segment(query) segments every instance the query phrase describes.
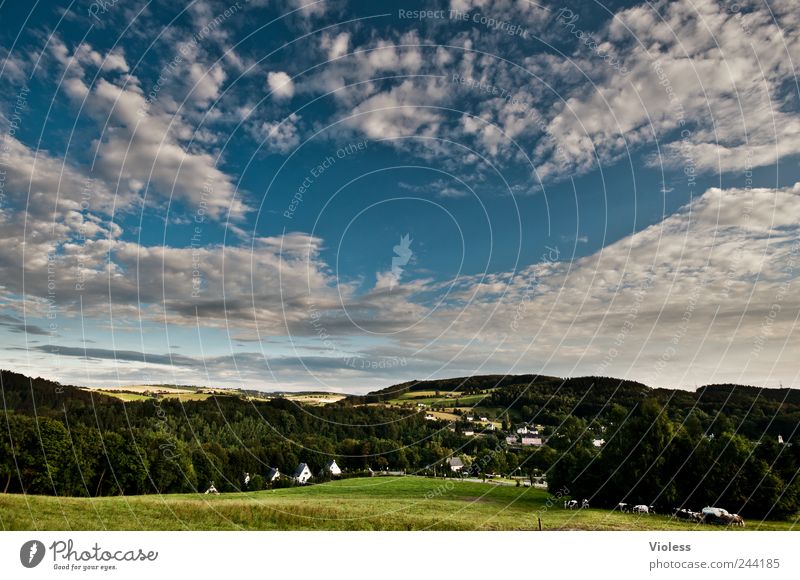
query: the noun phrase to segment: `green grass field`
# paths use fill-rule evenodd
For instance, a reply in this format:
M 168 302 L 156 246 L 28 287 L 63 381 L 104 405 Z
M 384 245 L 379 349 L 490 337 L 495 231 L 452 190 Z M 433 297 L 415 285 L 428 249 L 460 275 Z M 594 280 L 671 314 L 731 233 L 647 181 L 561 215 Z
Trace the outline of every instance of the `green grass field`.
M 563 509 L 562 501 L 556 499 L 548 506 L 548 492 L 540 489 L 417 477 L 378 477 L 343 480 L 319 485 L 262 492 L 221 494 L 217 496 L 191 494 L 102 498 L 60 498 L 40 496 L 0 495 L 0 525 L 5 530 L 359 530 L 535 530 L 539 516 L 544 530 L 710 530 L 719 527 L 691 525 L 662 516 L 640 516 L 593 509 L 572 511 Z M 788 522 L 748 522 L 745 529 L 780 530 L 800 529 L 800 521 Z

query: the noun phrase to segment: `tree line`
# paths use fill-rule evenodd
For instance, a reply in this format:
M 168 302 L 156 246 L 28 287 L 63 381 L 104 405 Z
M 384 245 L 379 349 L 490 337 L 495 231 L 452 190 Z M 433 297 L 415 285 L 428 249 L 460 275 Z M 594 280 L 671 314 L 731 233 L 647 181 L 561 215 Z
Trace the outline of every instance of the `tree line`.
M 588 498 L 592 505 L 613 508 L 620 502 L 653 505 L 665 512 L 681 507 L 696 510 L 706 506 L 718 506 L 747 517 L 776 519 L 796 515 L 800 509 L 800 445 L 780 443 L 776 437 L 765 437 L 754 441 L 737 432 L 733 422 L 717 423 L 717 432 L 706 431 L 696 413 L 689 413 L 682 422 L 671 419 L 667 408 L 656 398 L 648 398 L 631 411 L 619 406 L 614 407 L 606 432 L 606 442 L 600 449 L 594 447 L 585 419 L 571 417 L 549 442 L 560 453 L 547 476 L 552 489 L 568 488 L 573 497 Z
M 290 476 L 301 461 L 307 463 L 316 477 L 331 458 L 350 474 L 382 469 L 453 476 L 445 464 L 448 457 L 461 456 L 473 475 L 546 476 L 551 489 L 569 489 L 573 497 L 590 499 L 591 505 L 613 507 L 620 502 L 656 505 L 663 509 L 717 505 L 749 517 L 781 518 L 800 511 L 800 445 L 796 444 L 798 392 L 788 390 L 766 393 L 719 386 L 706 388 L 700 403 L 697 393 L 653 390 L 637 383 L 587 379 L 549 380 L 542 385 L 519 385 L 510 380 L 486 397 L 500 403 L 511 413 L 545 425 L 546 444 L 532 449 L 506 445 L 505 438 L 516 422 L 504 419 L 504 428 L 474 438 L 449 429 L 447 422 L 424 420 L 425 413 L 388 405 L 374 405 L 353 397 L 322 407 L 308 407 L 284 398 L 256 402 L 236 396 L 213 396 L 197 402 L 163 398 L 129 402 L 92 392 L 2 370 L 0 384 L 4 411 L 0 426 L 0 491 L 70 496 L 95 496 L 202 492 L 213 482 L 219 491 L 243 490 L 243 474 L 251 474 L 250 490 L 263 489 L 268 466 Z M 478 377 L 467 384 L 469 391 L 488 388 Z M 777 425 L 786 443 L 780 444 L 774 432 Z

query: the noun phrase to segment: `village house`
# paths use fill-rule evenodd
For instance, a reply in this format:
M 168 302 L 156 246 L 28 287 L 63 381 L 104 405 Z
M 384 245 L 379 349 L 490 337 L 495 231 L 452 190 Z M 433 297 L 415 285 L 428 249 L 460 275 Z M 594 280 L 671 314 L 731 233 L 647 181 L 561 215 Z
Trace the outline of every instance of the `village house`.
M 592 442 L 594 447 L 601 447 L 605 444 L 605 440 L 601 438 L 602 439 L 593 439 L 593 441 Z
M 281 474 L 278 469 L 273 467 L 268 468 L 265 476 L 265 480 L 267 484 L 273 483 L 279 479 Z
M 449 465 L 451 472 L 460 472 L 464 468 L 464 464 L 462 460 L 458 457 L 452 457 L 447 459 L 447 464 Z
M 307 483 L 312 476 L 311 471 L 306 463 L 300 463 L 296 469 L 294 473 L 293 477 L 298 483 L 303 484 Z
M 341 475 L 342 471 L 337 464 L 335 460 L 331 460 L 324 466 L 324 471 L 328 473 L 333 476 Z
M 543 441 L 541 437 L 529 437 L 523 436 L 520 441 L 521 445 L 526 446 L 539 446 L 543 445 Z

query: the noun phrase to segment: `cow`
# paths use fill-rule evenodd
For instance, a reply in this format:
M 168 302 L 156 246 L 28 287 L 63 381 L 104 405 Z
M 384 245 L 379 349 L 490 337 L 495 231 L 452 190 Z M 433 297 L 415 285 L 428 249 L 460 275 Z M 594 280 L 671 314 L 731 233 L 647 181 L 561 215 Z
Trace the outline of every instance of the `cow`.
M 704 507 L 702 510 L 702 522 L 706 524 L 728 525 L 731 515 L 725 509 L 713 507 Z
M 702 522 L 702 514 L 695 512 L 685 508 L 675 508 L 672 515 L 674 518 L 688 520 L 696 522 Z
M 649 506 L 643 504 L 639 504 L 632 507 L 632 513 L 643 514 L 648 514 L 649 512 Z
M 581 503 L 581 509 L 586 509 L 590 508 L 588 499 L 583 499 Z
M 674 508 L 672 513 L 672 517 L 678 519 L 683 519 L 688 520 L 692 519 L 692 515 L 691 511 L 684 508 Z
M 630 513 L 631 509 L 631 505 L 623 502 L 620 502 L 617 507 L 618 510 L 624 513 Z
M 722 517 L 722 522 L 729 526 L 745 527 L 744 521 L 742 517 L 738 514 L 729 514 Z
M 578 501 L 573 499 L 574 500 L 568 500 L 564 502 L 564 505 L 565 509 L 570 509 L 570 510 L 574 509 L 578 507 Z

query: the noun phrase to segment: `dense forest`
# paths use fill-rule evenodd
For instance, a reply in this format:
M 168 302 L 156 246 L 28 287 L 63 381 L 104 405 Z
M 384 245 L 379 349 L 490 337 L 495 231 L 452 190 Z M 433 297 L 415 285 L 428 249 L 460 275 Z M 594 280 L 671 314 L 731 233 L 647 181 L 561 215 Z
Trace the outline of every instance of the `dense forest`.
M 652 397 L 630 412 L 621 407 L 614 408 L 615 419 L 607 429 L 605 445 L 600 450 L 593 446 L 583 419 L 570 417 L 550 443 L 560 454 L 547 475 L 551 488 L 567 488 L 573 496 L 589 498 L 592 504 L 612 508 L 620 502 L 655 504 L 661 511 L 681 507 L 696 510 L 709 505 L 723 505 L 730 511 L 748 517 L 776 519 L 794 515 L 800 508 L 800 445 L 780 443 L 774 437 L 753 441 L 738 433 L 730 421 L 717 433 L 706 433 L 696 414 L 690 413 L 684 422 L 670 420 L 668 410 Z
M 670 507 L 721 503 L 746 516 L 778 518 L 794 514 L 800 509 L 800 445 L 794 444 L 800 422 L 800 391 L 723 385 L 703 387 L 694 392 L 651 388 L 639 383 L 599 377 L 567 379 L 529 375 L 410 382 L 362 397 L 352 396 L 331 405 L 310 407 L 282 397 L 259 402 L 232 395 L 219 395 L 193 402 L 157 397 L 144 401 L 126 402 L 91 391 L 4 371 L 0 375 L 3 410 L 0 431 L 0 490 L 7 493 L 30 493 L 69 496 L 93 496 L 204 491 L 212 481 L 220 491 L 242 490 L 244 473 L 254 474 L 247 489 L 262 489 L 268 466 L 290 475 L 301 461 L 307 463 L 319 482 L 323 465 L 332 458 L 350 474 L 389 469 L 424 474 L 449 474 L 445 460 L 460 455 L 472 475 L 493 474 L 546 477 L 552 490 L 566 489 L 574 497 L 589 498 L 595 505 L 612 507 L 621 500 Z M 481 395 L 480 407 L 504 416 L 503 429 L 467 437 L 444 420 L 426 420 L 418 409 L 385 403 L 390 399 L 416 390 Z M 532 448 L 506 445 L 506 436 L 520 421 L 543 426 L 547 444 Z
M 236 396 L 215 396 L 202 401 L 181 402 L 164 398 L 124 403 L 118 399 L 5 371 L 1 372 L 4 414 L 0 431 L 0 485 L 3 491 L 78 496 L 204 491 L 212 480 L 221 492 L 241 489 L 243 473 L 255 474 L 249 489 L 260 489 L 267 467 L 277 467 L 283 474 L 292 474 L 300 461 L 307 463 L 316 476 L 331 457 L 348 472 L 391 469 L 427 473 L 438 467 L 441 474 L 444 460 L 455 454 L 477 456 L 497 447 L 496 439 L 481 438 L 469 439 L 448 430 L 439 422 L 425 421 L 420 412 L 346 402 L 320 407 L 307 407 L 280 397 L 268 402 L 248 401 Z M 517 452 L 503 450 L 484 463 L 485 470 L 503 472 L 518 464 L 538 464 Z

